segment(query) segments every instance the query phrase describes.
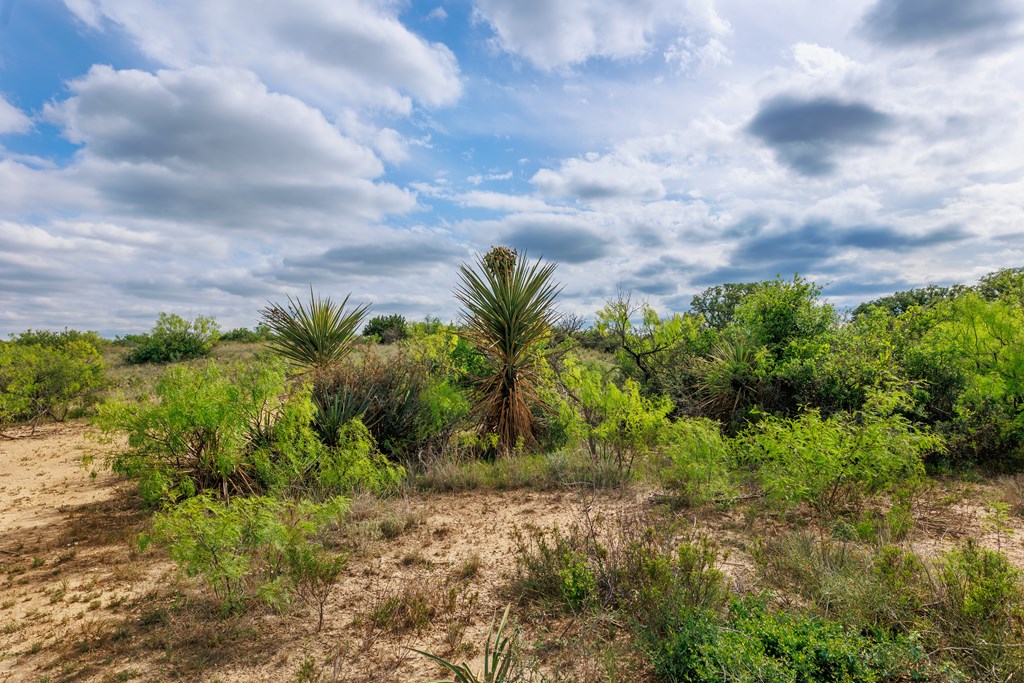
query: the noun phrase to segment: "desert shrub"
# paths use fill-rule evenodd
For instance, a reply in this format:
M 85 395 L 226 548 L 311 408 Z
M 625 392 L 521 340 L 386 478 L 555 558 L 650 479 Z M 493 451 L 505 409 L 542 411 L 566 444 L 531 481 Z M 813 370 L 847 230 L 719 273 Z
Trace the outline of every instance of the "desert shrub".
M 929 652 L 970 674 L 970 681 L 1008 681 L 1024 672 L 1024 655 L 1017 646 L 1024 634 L 1024 601 L 1019 571 L 1012 567 L 1001 553 L 981 548 L 972 541 L 934 560 L 923 559 L 907 549 L 885 543 L 871 547 L 795 533 L 761 546 L 755 554 L 760 575 L 770 584 L 800 598 L 818 614 L 837 619 L 849 627 L 885 638 L 893 636 L 915 638 Z
M 940 441 L 933 435 L 915 427 L 905 418 L 891 412 L 904 400 L 899 394 L 874 394 L 863 411 L 853 415 L 839 414 L 824 419 L 815 409 L 793 419 L 769 417 L 753 426 L 738 439 L 739 457 L 756 468 L 756 477 L 770 500 L 787 504 L 806 503 L 823 515 L 834 514 L 842 505 L 859 503 L 864 496 L 911 484 L 923 474 L 922 455 L 938 447 Z
M 770 610 L 763 599 L 754 597 L 733 601 L 724 620 L 714 613 L 701 610 L 681 613 L 678 624 L 665 639 L 650 644 L 655 671 L 658 679 L 674 683 L 710 683 L 772 681 L 803 683 L 830 681 L 838 683 L 871 683 L 912 681 L 962 681 L 958 674 L 935 666 L 916 640 L 897 637 L 866 637 L 835 622 L 798 614 Z
M 642 632 L 663 634 L 670 630 L 678 613 L 704 609 L 717 610 L 724 606 L 728 593 L 725 575 L 716 567 L 720 554 L 718 548 L 705 537 L 691 536 L 680 542 L 676 536 L 677 529 L 666 521 L 619 516 L 606 526 L 589 516 L 565 529 L 517 531 L 515 538 L 515 568 L 509 588 L 514 597 L 574 611 L 599 608 L 619 611 Z
M 116 473 L 138 479 L 142 498 L 150 505 L 186 498 L 207 490 L 219 491 L 222 497 L 266 491 L 300 490 L 322 496 L 362 488 L 387 488 L 404 473 L 378 456 L 366 431 L 354 423 L 332 449 L 322 446 L 309 426 L 314 413 L 308 389 L 301 385 L 290 390 L 280 363 L 259 363 L 225 373 L 214 363 L 202 368 L 168 367 L 157 383 L 155 400 L 131 402 L 116 397 L 100 406 L 94 423 L 108 436 L 127 434 L 127 448 L 114 454 L 110 463 Z
M 259 324 L 254 328 L 247 328 L 241 327 L 233 329 L 220 335 L 219 342 L 250 343 L 250 344 L 264 342 L 268 340 L 270 335 L 270 328 L 263 324 Z
M 731 471 L 733 463 L 731 442 L 722 435 L 719 424 L 706 418 L 682 418 L 671 425 L 665 438 L 667 443 L 662 449 L 663 456 L 668 460 L 668 464 L 657 472 L 658 478 L 663 485 L 677 495 L 683 504 L 696 505 L 728 499 L 735 491 L 732 481 Z
M 609 379 L 606 372 L 596 365 L 585 365 L 568 356 L 564 361 L 561 381 L 569 400 L 561 404 L 564 420 L 570 432 L 585 445 L 593 459 L 611 463 L 618 472 L 628 477 L 635 460 L 663 443 L 669 424 L 667 417 L 673 407 L 667 398 L 650 399 L 642 395 L 638 383 L 627 378 L 621 388 Z
M 73 342 L 85 342 L 98 350 L 108 343 L 96 331 L 83 331 L 66 328 L 62 331 L 38 330 L 30 329 L 16 335 L 12 335 L 12 343 L 24 346 L 39 346 L 49 348 L 62 348 Z
M 102 359 L 96 348 L 84 338 L 66 339 L 56 343 L 51 338 L 45 343 L 25 343 L 20 340 L 0 344 L 0 428 L 18 422 L 28 421 L 34 423 L 45 418 L 62 421 L 74 410 L 81 410 L 92 405 L 104 384 Z M 38 339 L 40 334 L 32 333 L 31 338 Z
M 469 412 L 468 398 L 458 386 L 429 372 L 429 367 L 400 350 L 387 358 L 368 351 L 361 359 L 331 366 L 313 374 L 313 396 L 317 411 L 315 419 L 316 429 L 324 443 L 330 444 L 341 427 L 349 420 L 357 417 L 366 425 L 382 452 L 396 459 L 409 459 L 422 450 L 436 449 L 446 442 L 452 431 Z
M 129 363 L 155 363 L 174 362 L 207 356 L 219 337 L 219 328 L 213 316 L 198 316 L 190 321 L 178 315 L 161 312 L 154 326 L 148 334 L 136 335 L 130 339 L 136 346 L 127 356 Z
M 1020 680 L 1024 673 L 1024 654 L 1020 647 L 1024 633 L 1024 592 L 1022 588 L 1020 571 L 1013 567 L 1002 553 L 982 548 L 971 540 L 947 554 L 941 559 L 939 577 L 941 587 L 939 604 L 932 611 L 933 620 L 943 637 L 944 645 L 980 680 L 1003 681 Z
M 821 286 L 795 275 L 792 280 L 776 279 L 764 282 L 750 293 L 735 307 L 733 324 L 744 332 L 756 344 L 766 347 L 777 360 L 784 360 L 808 354 L 803 346 L 807 343 L 819 341 L 832 331 L 839 318 L 833 306 L 819 301 Z
M 188 576 L 200 576 L 212 590 L 226 611 L 238 610 L 254 597 L 275 606 L 284 606 L 297 586 L 306 595 L 323 595 L 341 568 L 315 539 L 317 532 L 344 512 L 348 501 L 339 497 L 322 503 L 294 502 L 259 496 L 233 498 L 229 501 L 219 501 L 207 492 L 182 501 L 155 516 L 152 531 L 141 539 L 143 549 L 153 542 L 166 546 L 171 556 Z M 310 594 L 310 582 L 320 582 L 320 586 Z
M 405 339 L 408 335 L 404 316 L 397 314 L 385 316 L 375 316 L 368 321 L 362 331 L 363 337 L 375 337 L 381 344 L 391 344 Z
M 933 317 L 934 323 L 923 336 L 919 353 L 942 360 L 945 373 L 953 375 L 947 382 L 947 415 L 935 415 L 941 423 L 938 428 L 949 434 L 950 452 L 953 457 L 1007 466 L 1024 457 L 1024 352 L 1019 341 L 1024 334 L 1024 310 L 1003 299 L 987 301 L 974 294 L 967 294 L 936 308 Z

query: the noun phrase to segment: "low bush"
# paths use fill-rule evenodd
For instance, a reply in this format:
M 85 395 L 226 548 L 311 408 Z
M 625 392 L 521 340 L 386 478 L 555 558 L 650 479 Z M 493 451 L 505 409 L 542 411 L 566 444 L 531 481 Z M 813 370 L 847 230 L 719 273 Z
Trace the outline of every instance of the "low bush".
M 682 503 L 695 506 L 714 501 L 724 501 L 735 495 L 731 472 L 733 463 L 732 444 L 722 435 L 719 423 L 705 418 L 682 418 L 673 424 L 666 438 L 668 444 L 661 450 L 669 463 L 657 472 L 660 482 L 677 496 Z
M 843 413 L 824 418 L 814 409 L 792 419 L 768 417 L 750 428 L 737 441 L 738 455 L 742 461 L 756 468 L 756 478 L 771 501 L 787 504 L 806 503 L 822 515 L 832 515 L 845 506 L 857 506 L 866 496 L 913 483 L 923 475 L 923 456 L 938 447 L 941 442 L 936 436 L 915 427 L 906 418 L 894 413 L 901 396 L 875 394 L 869 400 L 864 410 L 852 415 Z
M 675 683 L 752 683 L 760 681 L 871 683 L 914 681 L 964 681 L 957 671 L 935 665 L 916 640 L 898 637 L 868 637 L 846 628 L 837 622 L 781 611 L 770 610 L 763 599 L 749 598 L 733 601 L 725 619 L 713 612 L 699 610 L 680 613 L 678 622 L 667 637 L 651 644 L 655 673 L 660 680 Z
M 916 638 L 926 650 L 969 674 L 972 681 L 1016 681 L 1024 669 L 1024 655 L 1018 645 L 1024 638 L 1024 596 L 1019 571 L 1013 568 L 1001 553 L 981 548 L 972 541 L 934 560 L 925 560 L 904 548 L 884 544 L 869 549 L 850 542 L 818 539 L 809 534 L 791 534 L 764 546 L 755 554 L 760 572 L 768 583 L 800 597 L 816 612 L 838 620 L 850 628 L 885 638 L 893 636 Z
M 104 383 L 102 359 L 96 347 L 87 339 L 88 335 L 74 335 L 54 333 L 30 332 L 11 342 L 0 342 L 0 429 L 19 422 L 35 423 L 46 418 L 62 421 L 74 411 L 80 411 L 90 406 L 96 401 Z
M 341 569 L 341 560 L 331 556 L 315 537 L 319 531 L 342 514 L 348 504 L 345 499 L 335 498 L 322 503 L 290 502 L 275 498 L 258 496 L 233 498 L 229 501 L 219 501 L 207 493 L 188 499 L 155 516 L 152 531 L 140 540 L 143 549 L 153 542 L 165 546 L 186 575 L 201 577 L 219 599 L 225 611 L 237 611 L 254 598 L 278 608 L 286 605 L 295 592 L 320 606 L 320 626 L 322 626 L 322 606 Z
M 175 362 L 207 356 L 219 338 L 219 328 L 213 316 L 201 316 L 188 320 L 176 314 L 168 314 L 162 312 L 150 332 L 142 335 L 134 335 L 126 339 L 135 344 L 135 348 L 127 356 L 128 361 L 134 364 Z
M 404 316 L 397 314 L 385 316 L 375 316 L 368 321 L 362 331 L 363 337 L 372 337 L 382 344 L 393 344 L 406 338 L 408 333 Z
M 268 341 L 270 337 L 270 328 L 263 324 L 261 324 L 252 329 L 242 327 L 233 329 L 220 335 L 218 342 L 248 343 L 253 344 Z
M 135 402 L 114 398 L 100 406 L 94 422 L 108 438 L 127 434 L 127 448 L 113 454 L 111 465 L 116 473 L 138 479 L 142 497 L 149 505 L 191 497 L 202 491 L 218 491 L 222 498 L 264 492 L 298 491 L 318 498 L 365 488 L 376 491 L 392 487 L 405 473 L 379 456 L 370 435 L 357 421 L 347 426 L 333 447 L 322 446 L 312 430 L 313 407 L 308 389 L 303 385 L 289 389 L 281 364 L 261 363 L 224 372 L 212 362 L 203 368 L 169 367 L 157 383 L 155 400 Z

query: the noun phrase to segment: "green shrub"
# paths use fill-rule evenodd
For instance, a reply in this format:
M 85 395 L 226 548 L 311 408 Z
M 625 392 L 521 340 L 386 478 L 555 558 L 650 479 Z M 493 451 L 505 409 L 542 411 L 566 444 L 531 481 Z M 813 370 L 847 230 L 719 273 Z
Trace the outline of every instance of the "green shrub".
M 6 343 L 0 342 L 0 428 L 19 422 L 37 422 L 45 417 L 62 421 L 74 410 L 81 410 L 92 405 L 104 384 L 102 358 L 96 348 L 84 338 L 47 338 L 45 343 L 26 343 L 26 338 L 39 339 L 41 334 L 30 332 L 14 341 Z
M 397 314 L 385 316 L 375 316 L 368 321 L 362 331 L 363 337 L 375 337 L 381 344 L 391 344 L 405 339 L 408 335 L 404 316 Z
M 1024 638 L 1024 591 L 1019 570 L 1013 567 L 1002 553 L 982 548 L 972 540 L 943 557 L 940 566 L 941 599 L 934 611 L 933 619 L 944 638 L 944 645 L 957 654 L 957 658 L 980 679 L 998 681 L 1015 681 L 1024 675 L 1024 654 L 1019 646 Z
M 425 451 L 435 451 L 443 447 L 454 430 L 469 413 L 468 399 L 464 391 L 444 378 L 432 375 L 426 365 L 401 350 L 386 358 L 371 351 L 358 360 L 332 366 L 313 374 L 313 396 L 317 411 L 315 425 L 324 443 L 329 444 L 339 428 L 349 420 L 357 417 L 366 425 L 382 452 L 394 458 L 405 459 Z
M 220 335 L 219 340 L 221 342 L 248 343 L 253 344 L 267 341 L 270 336 L 270 328 L 263 324 L 260 324 L 251 329 L 242 327 L 233 329 Z
M 637 458 L 645 455 L 663 443 L 665 434 L 669 428 L 668 414 L 672 411 L 672 403 L 666 398 L 650 399 L 642 395 L 638 383 L 627 378 L 621 388 L 609 380 L 606 373 L 596 365 L 583 365 L 570 356 L 564 359 L 561 380 L 569 400 L 561 405 L 562 418 L 568 426 L 570 433 L 582 442 L 596 461 L 611 462 L 617 471 L 628 477 Z
M 151 331 L 147 334 L 134 336 L 130 339 L 137 345 L 128 355 L 128 361 L 134 364 L 175 362 L 207 356 L 219 337 L 219 328 L 213 316 L 198 316 L 190 321 L 176 314 L 170 314 L 162 312 Z
M 169 367 L 157 382 L 154 401 L 129 402 L 115 398 L 100 406 L 95 422 L 106 435 L 127 434 L 127 448 L 114 454 L 111 463 L 115 472 L 139 480 L 140 494 L 149 505 L 186 498 L 207 490 L 218 491 L 222 497 L 265 491 L 301 491 L 308 495 L 325 496 L 365 487 L 375 491 L 390 487 L 405 474 L 379 456 L 370 437 L 359 423 L 352 423 L 332 448 L 323 447 L 310 427 L 314 411 L 307 386 L 289 389 L 281 363 L 259 363 L 224 374 L 215 363 L 202 368 Z
M 962 681 L 956 673 L 936 667 L 915 640 L 892 637 L 868 638 L 833 621 L 768 609 L 762 599 L 749 598 L 733 602 L 724 621 L 712 612 L 698 611 L 683 613 L 677 626 L 666 639 L 651 644 L 655 672 L 660 680 L 675 683 L 751 683 L 763 681 L 802 683 L 832 682 L 837 683 L 872 683 L 912 681 Z
M 668 465 L 657 473 L 662 484 L 679 496 L 683 503 L 694 506 L 713 501 L 723 501 L 736 493 L 731 479 L 732 445 L 722 434 L 718 423 L 705 418 L 682 418 L 671 426 L 667 437 L 668 443 L 662 450 L 669 461 Z
M 822 515 L 834 514 L 843 505 L 859 503 L 864 496 L 911 484 L 923 474 L 922 457 L 941 443 L 938 438 L 911 425 L 907 418 L 892 413 L 904 398 L 899 395 L 874 394 L 863 411 L 854 415 L 838 414 L 825 419 L 814 409 L 794 419 L 769 417 L 753 426 L 738 439 L 739 455 L 756 468 L 756 477 L 770 500 L 789 504 L 805 502 Z
M 317 532 L 344 512 L 348 501 L 337 498 L 318 504 L 306 502 L 291 502 L 261 496 L 237 497 L 224 503 L 205 493 L 185 500 L 156 515 L 151 533 L 143 536 L 140 543 L 143 548 L 154 542 L 167 547 L 171 556 L 188 576 L 200 576 L 213 591 L 226 611 L 236 611 L 253 597 L 278 607 L 286 604 L 292 591 L 300 584 L 306 592 L 310 581 L 333 582 L 341 568 L 326 557 L 326 551 L 314 539 Z M 322 595 L 323 585 L 315 594 Z
M 108 343 L 94 331 L 82 331 L 66 328 L 62 331 L 36 330 L 30 329 L 15 336 L 12 335 L 12 343 L 23 346 L 39 346 L 49 348 L 62 348 L 71 343 L 80 341 L 85 342 L 98 350 Z

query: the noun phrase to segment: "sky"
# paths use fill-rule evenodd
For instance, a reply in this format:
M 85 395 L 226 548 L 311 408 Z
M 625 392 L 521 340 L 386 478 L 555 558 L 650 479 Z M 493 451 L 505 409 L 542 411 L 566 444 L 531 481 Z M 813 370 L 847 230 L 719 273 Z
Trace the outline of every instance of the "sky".
M 65 326 L 113 335 L 148 330 L 160 311 L 215 316 L 224 329 L 255 325 L 263 305 L 315 293 L 372 304 L 371 314 L 456 319 L 458 268 L 498 244 L 558 263 L 561 311 L 590 317 L 621 288 L 664 312 L 685 312 L 693 295 L 712 285 L 800 275 L 825 285 L 825 296 L 840 308 L 922 284 L 970 283 L 994 269 L 1024 265 L 1024 2 L 1009 0 L 440 0 L 425 2 L 331 0 L 0 0 L 0 334 Z

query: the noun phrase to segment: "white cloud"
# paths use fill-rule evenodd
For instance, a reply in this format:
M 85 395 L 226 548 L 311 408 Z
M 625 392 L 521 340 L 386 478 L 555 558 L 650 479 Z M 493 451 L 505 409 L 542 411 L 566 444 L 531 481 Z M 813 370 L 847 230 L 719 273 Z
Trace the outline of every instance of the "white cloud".
M 456 57 L 444 44 L 430 43 L 407 29 L 398 18 L 395 4 L 348 0 L 301 0 L 285 3 L 255 3 L 244 0 L 178 0 L 169 3 L 158 0 L 66 0 L 67 7 L 86 23 L 98 29 L 106 19 L 128 32 L 141 52 L 164 65 L 177 68 L 203 65 L 242 67 L 253 71 L 276 90 L 293 93 L 332 111 L 342 105 L 371 105 L 408 113 L 411 97 L 432 107 L 452 104 L 463 90 Z
M 695 0 L 687 2 L 672 0 L 565 0 L 554 2 L 543 0 L 476 0 L 476 11 L 495 31 L 500 46 L 507 51 L 522 55 L 537 67 L 548 70 L 582 63 L 593 57 L 621 59 L 643 56 L 651 50 L 656 34 L 663 32 L 720 36 L 729 31 L 728 23 L 718 16 L 711 2 Z
M 24 113 L 9 102 L 0 93 L 0 134 L 13 133 L 23 133 L 29 131 L 32 125 L 31 121 Z
M 374 181 L 385 170 L 372 150 L 344 136 L 317 110 L 295 98 L 270 92 L 252 73 L 235 69 L 202 67 L 152 73 L 96 66 L 85 76 L 69 84 L 71 98 L 46 106 L 46 119 L 62 127 L 68 139 L 83 146 L 71 167 L 56 174 L 91 189 L 104 200 L 108 209 L 119 214 L 241 230 L 254 233 L 283 229 L 311 232 L 332 231 L 339 221 L 365 223 L 415 208 L 415 197 L 393 185 Z

